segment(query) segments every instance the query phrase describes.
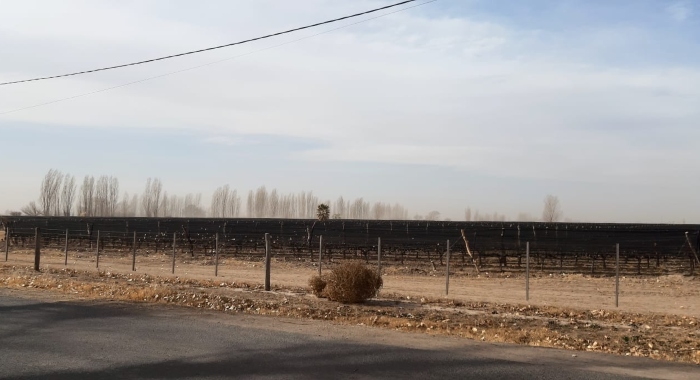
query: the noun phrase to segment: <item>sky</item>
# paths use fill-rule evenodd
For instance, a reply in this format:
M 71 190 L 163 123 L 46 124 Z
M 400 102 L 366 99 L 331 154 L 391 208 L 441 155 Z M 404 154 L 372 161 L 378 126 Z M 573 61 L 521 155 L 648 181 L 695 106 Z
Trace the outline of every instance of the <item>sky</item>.
M 700 223 L 700 1 L 591 0 L 535 1 L 441 0 L 389 14 L 424 1 L 351 20 L 229 48 L 105 72 L 0 87 L 0 212 L 18 209 L 37 198 L 42 177 L 52 168 L 78 177 L 108 175 L 119 177 L 122 192 L 141 193 L 148 177 L 159 177 L 169 194 L 203 193 L 206 203 L 215 188 L 227 183 L 241 194 L 263 185 L 281 192 L 312 191 L 322 199 L 351 198 L 404 204 L 412 215 L 438 210 L 443 218 L 463 220 L 465 207 L 483 213 L 497 212 L 514 221 L 520 213 L 540 218 L 546 194 L 558 196 L 566 219 L 585 222 Z M 392 4 L 385 0 L 128 1 L 4 1 L 0 19 L 0 82 L 65 73 L 136 61 L 238 41 Z

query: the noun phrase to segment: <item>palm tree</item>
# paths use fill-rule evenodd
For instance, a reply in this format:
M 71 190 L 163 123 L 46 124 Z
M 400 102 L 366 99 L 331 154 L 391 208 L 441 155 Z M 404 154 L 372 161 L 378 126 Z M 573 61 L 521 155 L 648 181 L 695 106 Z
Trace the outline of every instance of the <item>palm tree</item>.
M 311 253 L 311 241 L 313 237 L 314 230 L 317 222 L 324 222 L 330 219 L 330 209 L 329 205 L 322 203 L 317 206 L 316 214 L 317 218 L 310 227 L 311 228 L 307 227 L 307 246 Z
M 329 205 L 323 203 L 318 205 L 317 209 L 316 214 L 318 221 L 322 221 L 323 222 L 328 220 L 330 216 L 330 209 Z

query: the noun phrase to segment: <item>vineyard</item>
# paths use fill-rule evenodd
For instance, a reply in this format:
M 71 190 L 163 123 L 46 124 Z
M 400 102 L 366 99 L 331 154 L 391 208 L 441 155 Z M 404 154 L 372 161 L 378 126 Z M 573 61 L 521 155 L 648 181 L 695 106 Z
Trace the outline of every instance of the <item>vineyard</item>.
M 698 263 L 699 225 L 604 224 L 513 222 L 476 222 L 331 220 L 324 222 L 296 219 L 117 218 L 51 217 L 3 217 L 2 221 L 8 250 L 33 247 L 36 233 L 39 228 L 42 246 L 75 251 L 90 251 L 99 246 L 105 255 L 129 252 L 174 252 L 191 257 L 218 255 L 260 260 L 265 254 L 264 234 L 270 234 L 272 254 L 280 259 L 314 260 L 318 258 L 320 236 L 323 242 L 323 261 L 356 258 L 371 261 L 377 260 L 381 245 L 381 258 L 386 264 L 419 265 L 445 265 L 448 240 L 453 265 L 491 270 L 514 271 L 524 270 L 526 246 L 529 242 L 530 264 L 534 269 L 572 273 L 614 274 L 616 243 L 620 246 L 621 273 L 642 274 L 692 273 Z

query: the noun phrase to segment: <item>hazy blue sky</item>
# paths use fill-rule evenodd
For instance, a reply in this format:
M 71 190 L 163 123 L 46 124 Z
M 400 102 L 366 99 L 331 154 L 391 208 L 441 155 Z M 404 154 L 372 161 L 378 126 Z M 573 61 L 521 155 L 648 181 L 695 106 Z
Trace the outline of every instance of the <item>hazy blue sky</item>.
M 558 195 L 566 217 L 580 221 L 700 223 L 700 1 L 496 1 L 440 0 L 433 3 L 271 49 L 260 50 L 358 21 L 347 21 L 269 40 L 141 66 L 50 81 L 0 86 L 0 211 L 14 210 L 37 198 L 40 180 L 51 167 L 76 175 L 114 175 L 120 179 L 122 191 L 141 192 L 147 177 L 160 177 L 168 193 L 203 192 L 206 201 L 216 187 L 228 183 L 242 194 L 261 185 L 284 192 L 312 190 L 322 199 L 363 197 L 371 201 L 400 202 L 414 214 L 438 210 L 444 217 L 461 220 L 466 207 L 516 218 L 519 212 L 540 216 L 545 195 Z M 393 3 L 389 1 L 287 0 L 225 1 L 16 1 L 4 1 L 0 19 L 0 82 L 118 64 L 245 39 Z M 253 52 L 247 55 L 194 70 L 46 106 L 3 114 L 13 110 L 102 89 Z

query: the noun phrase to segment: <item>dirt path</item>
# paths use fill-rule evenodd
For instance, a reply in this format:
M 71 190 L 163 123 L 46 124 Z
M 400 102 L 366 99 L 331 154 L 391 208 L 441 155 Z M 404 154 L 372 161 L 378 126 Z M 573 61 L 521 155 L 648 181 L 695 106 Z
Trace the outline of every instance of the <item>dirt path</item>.
M 654 277 L 620 278 L 620 308 L 614 309 L 614 278 L 601 278 L 579 275 L 566 275 L 535 272 L 530 280 L 530 301 L 525 301 L 525 279 L 519 275 L 495 273 L 483 273 L 477 277 L 473 272 L 456 270 L 451 278 L 449 296 L 445 297 L 445 281 L 444 272 L 397 266 L 389 266 L 383 269 L 384 286 L 381 293 L 418 298 L 447 298 L 465 302 L 485 302 L 515 304 L 527 304 L 535 306 L 554 306 L 588 310 L 601 309 L 643 313 L 653 313 L 700 317 L 700 278 L 677 275 Z M 306 287 L 310 277 L 318 272 L 318 268 L 313 264 L 306 262 L 277 262 L 273 260 L 271 280 L 273 284 L 285 287 Z M 261 284 L 264 278 L 264 267 L 262 263 L 227 258 L 220 261 L 218 273 L 222 281 Z M 214 264 L 207 261 L 184 261 L 178 256 L 174 276 L 196 279 L 214 279 Z M 136 272 L 162 276 L 171 276 L 172 260 L 170 256 L 163 255 L 137 256 Z M 131 271 L 131 257 L 109 253 L 100 258 L 100 270 L 127 273 Z M 69 253 L 68 268 L 84 270 L 96 270 L 94 253 Z M 41 267 L 64 268 L 64 256 L 60 251 L 42 251 Z M 10 252 L 10 264 L 27 266 L 33 264 L 33 252 Z M 329 267 L 324 262 L 324 271 Z

